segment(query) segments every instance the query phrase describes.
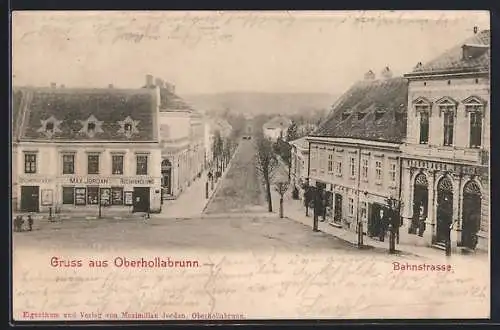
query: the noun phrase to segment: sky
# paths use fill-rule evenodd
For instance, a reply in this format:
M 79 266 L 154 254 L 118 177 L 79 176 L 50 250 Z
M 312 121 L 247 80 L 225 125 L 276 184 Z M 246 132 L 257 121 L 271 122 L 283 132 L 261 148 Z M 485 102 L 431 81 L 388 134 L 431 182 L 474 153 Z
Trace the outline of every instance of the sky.
M 473 35 L 473 27 L 478 26 L 480 30 L 489 29 L 489 13 L 485 11 L 369 11 L 207 12 L 33 12 L 14 12 L 12 16 L 12 69 L 14 85 L 49 86 L 51 82 L 71 87 L 105 87 L 111 84 L 118 88 L 137 88 L 144 84 L 146 74 L 150 74 L 175 84 L 178 94 L 213 93 L 236 91 L 275 92 L 342 93 L 369 70 L 378 73 L 388 65 L 396 76 L 407 73 L 420 61 L 424 63 Z

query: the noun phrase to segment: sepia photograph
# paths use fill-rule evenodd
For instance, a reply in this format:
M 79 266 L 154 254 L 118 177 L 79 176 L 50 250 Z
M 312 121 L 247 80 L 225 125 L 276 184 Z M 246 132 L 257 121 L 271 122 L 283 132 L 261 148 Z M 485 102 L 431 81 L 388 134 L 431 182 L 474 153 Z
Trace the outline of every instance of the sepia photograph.
M 13 11 L 11 23 L 11 191 L 12 321 L 25 321 L 188 321 L 416 319 L 490 319 L 490 13 L 486 11 L 386 11 Z

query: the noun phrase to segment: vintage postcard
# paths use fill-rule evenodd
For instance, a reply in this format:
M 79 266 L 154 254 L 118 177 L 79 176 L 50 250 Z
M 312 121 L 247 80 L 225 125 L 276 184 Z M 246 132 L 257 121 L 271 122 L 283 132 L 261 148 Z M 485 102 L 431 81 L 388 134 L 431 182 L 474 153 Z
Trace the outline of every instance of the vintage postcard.
M 12 308 L 14 321 L 260 320 L 271 319 L 437 319 L 490 317 L 490 20 L 488 11 L 172 11 L 139 12 L 18 11 L 12 13 Z

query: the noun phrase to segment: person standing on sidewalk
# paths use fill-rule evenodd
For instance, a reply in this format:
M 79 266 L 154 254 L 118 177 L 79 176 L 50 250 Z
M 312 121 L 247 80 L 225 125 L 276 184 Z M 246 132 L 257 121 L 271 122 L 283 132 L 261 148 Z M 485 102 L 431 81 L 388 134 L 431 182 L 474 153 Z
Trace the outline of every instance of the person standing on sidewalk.
M 28 220 L 27 218 L 29 231 L 32 231 L 33 223 L 33 219 L 31 214 L 28 214 Z

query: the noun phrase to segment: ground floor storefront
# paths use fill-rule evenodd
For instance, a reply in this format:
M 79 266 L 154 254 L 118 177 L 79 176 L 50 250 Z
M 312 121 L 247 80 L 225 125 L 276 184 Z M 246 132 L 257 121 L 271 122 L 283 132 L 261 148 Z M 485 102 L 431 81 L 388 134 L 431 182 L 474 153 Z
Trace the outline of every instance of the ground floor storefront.
M 490 212 L 489 211 L 489 177 L 487 167 L 447 163 L 427 160 L 411 159 L 404 159 L 403 166 L 402 196 L 404 200 L 408 201 L 403 208 L 403 216 L 405 227 L 409 234 L 422 236 L 428 245 L 444 245 L 450 239 L 452 250 L 465 249 L 475 249 L 488 250 Z
M 135 177 L 111 176 L 72 176 L 59 177 L 20 177 L 16 195 L 19 202 L 18 208 L 19 212 L 53 212 L 90 211 L 100 208 L 130 210 L 130 212 L 159 212 L 161 208 L 161 178 L 139 176 Z

